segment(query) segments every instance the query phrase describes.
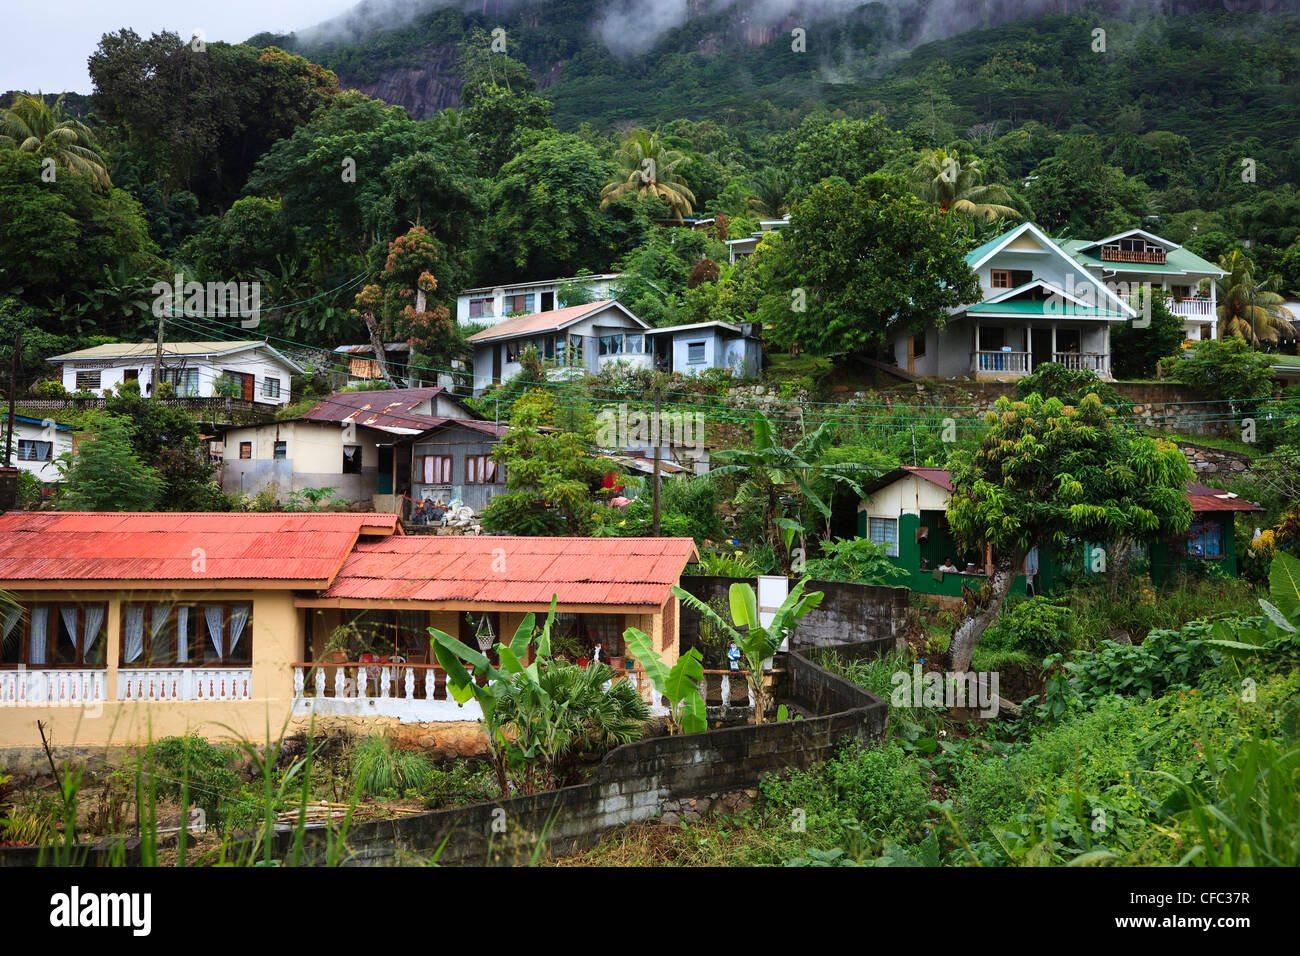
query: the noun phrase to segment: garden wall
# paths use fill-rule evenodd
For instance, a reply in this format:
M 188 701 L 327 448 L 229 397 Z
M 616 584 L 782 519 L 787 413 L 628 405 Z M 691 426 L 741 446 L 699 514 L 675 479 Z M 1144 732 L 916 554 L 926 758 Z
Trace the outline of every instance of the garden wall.
M 904 588 L 812 580 L 806 590 L 823 592 L 825 596 L 820 606 L 809 613 L 799 624 L 795 634 L 795 647 L 824 646 L 871 641 L 889 648 L 899 647 L 906 633 L 904 623 L 909 606 L 909 590 Z M 684 590 L 706 602 L 718 599 L 726 605 L 731 583 L 747 583 L 757 587 L 757 580 L 712 576 L 683 576 L 681 586 Z M 699 646 L 701 614 L 682 603 L 680 619 L 679 643 L 682 651 Z M 800 579 L 790 578 L 791 587 Z
M 349 865 L 390 865 L 427 861 L 435 855 L 442 865 L 525 865 L 535 852 L 555 856 L 594 845 L 608 828 L 654 818 L 668 804 L 687 798 L 754 788 L 768 775 L 806 768 L 830 758 L 845 738 L 868 744 L 885 739 L 888 708 L 882 700 L 811 662 L 801 653 L 792 653 L 784 663 L 778 695 L 819 716 L 803 719 L 649 739 L 615 748 L 604 758 L 591 782 L 557 791 L 352 826 L 347 836 Z M 304 839 L 309 862 L 322 861 L 328 841 L 323 831 L 308 831 Z M 277 850 L 283 856 L 295 841 L 293 833 L 279 834 Z

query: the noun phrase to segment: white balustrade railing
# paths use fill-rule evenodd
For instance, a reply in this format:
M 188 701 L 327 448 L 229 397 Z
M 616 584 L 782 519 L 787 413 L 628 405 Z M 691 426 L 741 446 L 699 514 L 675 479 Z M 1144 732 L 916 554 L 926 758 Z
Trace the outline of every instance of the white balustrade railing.
M 1177 316 L 1186 317 L 1216 317 L 1215 303 L 1208 299 L 1185 299 L 1179 302 L 1169 302 L 1169 308 L 1171 313 Z
M 158 701 L 193 700 L 251 700 L 251 668 L 177 668 L 125 668 L 118 671 L 117 700 Z
M 1054 352 L 1052 360 L 1063 365 L 1072 370 L 1085 370 L 1092 371 L 1100 375 L 1106 373 L 1108 366 L 1108 355 L 1101 353 Z
M 973 371 L 978 372 L 1011 373 L 1028 373 L 1030 364 L 1030 353 L 1013 351 L 988 351 L 980 350 L 972 353 L 972 359 Z
M 748 685 L 747 672 L 742 670 L 732 671 L 718 671 L 706 670 L 699 686 L 707 707 L 716 698 L 720 700 L 720 705 L 723 711 L 752 711 L 755 705 L 752 688 Z M 733 685 L 735 681 L 744 686 L 746 699 L 743 704 L 733 702 Z
M 107 671 L 102 669 L 43 669 L 0 670 L 0 705 L 27 704 L 76 705 L 84 703 L 102 702 L 106 695 Z

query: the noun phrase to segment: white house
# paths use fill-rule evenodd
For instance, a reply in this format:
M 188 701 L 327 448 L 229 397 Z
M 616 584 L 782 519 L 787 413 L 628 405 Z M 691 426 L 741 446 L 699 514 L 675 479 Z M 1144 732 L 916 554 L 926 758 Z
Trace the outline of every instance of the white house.
M 474 346 L 474 391 L 477 395 L 492 384 L 506 381 L 521 372 L 520 356 L 529 345 L 536 347 L 543 361 L 555 368 L 596 373 L 607 363 L 621 361 L 636 367 L 652 368 L 650 344 L 645 332 L 651 327 L 613 299 L 594 303 L 510 318 L 471 336 L 466 340 Z
M 709 368 L 728 369 L 738 378 L 752 378 L 760 374 L 762 363 L 762 346 L 752 323 L 733 324 L 719 321 L 657 328 L 647 332 L 656 368 L 666 372 L 677 372 L 685 375 L 696 374 Z
M 1133 229 L 1098 241 L 1068 240 L 1061 243 L 1063 248 L 1105 283 L 1146 285 L 1170 294 L 1169 308 L 1172 313 L 1183 318 L 1185 338 L 1192 341 L 1217 338 L 1217 300 L 1214 280 L 1227 275 L 1223 270 L 1175 243 L 1140 229 Z M 1202 281 L 1209 288 L 1201 292 Z
M 174 385 L 177 397 L 213 397 L 218 395 L 217 380 L 224 378 L 233 382 L 243 400 L 272 405 L 289 405 L 291 375 L 303 373 L 303 369 L 264 341 L 163 342 L 160 380 Z M 157 346 L 152 342 L 107 344 L 50 357 L 46 361 L 62 365 L 63 386 L 70 391 L 89 391 L 98 396 L 126 381 L 139 381 L 142 395 L 152 395 L 154 365 Z
M 598 300 L 610 299 L 614 293 L 614 287 L 621 274 L 609 273 L 481 287 L 466 290 L 458 296 L 456 317 L 459 324 L 493 324 L 513 315 L 525 314 L 532 315 L 558 309 L 557 295 L 566 287 L 575 287 L 584 290 L 588 297 Z
M 50 420 L 43 420 L 15 415 L 12 445 L 12 464 L 21 470 L 32 474 L 43 483 L 54 483 L 62 480 L 54 461 L 61 455 L 74 449 L 74 429 L 68 425 L 58 424 Z M 6 436 L 0 433 L 0 448 L 4 447 Z M 6 417 L 0 421 L 0 428 L 4 427 Z
M 760 220 L 760 230 L 744 238 L 725 240 L 729 254 L 729 263 L 733 264 L 739 259 L 753 254 L 759 243 L 768 234 L 789 225 L 790 217 L 788 215 L 780 219 L 768 220 Z
M 1135 310 L 1110 286 L 1029 221 L 1025 222 L 967 254 L 965 260 L 978 277 L 982 292 L 981 301 L 952 308 L 943 329 L 931 326 L 916 335 L 899 328 L 886 339 L 897 366 L 917 375 L 933 378 L 973 377 L 977 379 L 1002 380 L 1026 376 L 1038 365 L 1049 361 L 1091 370 L 1104 378 L 1111 378 L 1110 329 L 1136 315 Z

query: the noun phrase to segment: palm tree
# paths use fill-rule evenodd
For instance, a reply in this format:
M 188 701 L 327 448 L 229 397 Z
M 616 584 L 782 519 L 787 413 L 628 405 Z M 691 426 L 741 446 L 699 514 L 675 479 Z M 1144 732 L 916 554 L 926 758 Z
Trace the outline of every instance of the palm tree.
M 1294 333 L 1288 314 L 1282 307 L 1285 298 L 1277 292 L 1281 282 L 1280 276 L 1274 275 L 1261 282 L 1254 278 L 1254 263 L 1238 249 L 1220 258 L 1218 266 L 1229 274 L 1217 281 L 1217 311 L 1219 338 L 1237 335 L 1257 349 L 1262 342 L 1275 343 L 1284 338 L 1290 338 Z
M 779 169 L 768 167 L 753 177 L 750 184 L 755 196 L 750 200 L 750 207 L 759 212 L 775 218 L 783 216 L 787 209 L 786 197 L 789 192 L 791 183 L 789 177 Z
M 56 165 L 75 173 L 90 175 L 100 186 L 109 187 L 111 183 L 102 159 L 95 149 L 97 140 L 87 125 L 76 119 L 61 118 L 63 97 L 59 97 L 52 108 L 45 103 L 43 96 L 17 93 L 10 108 L 0 110 L 0 148 L 11 148 L 52 158 Z
M 794 523 L 784 518 L 782 511 L 782 498 L 794 493 L 803 497 L 821 516 L 829 533 L 831 510 L 829 503 L 815 490 L 814 483 L 846 486 L 860 497 L 863 492 L 858 480 L 879 475 L 879 470 L 861 463 L 831 461 L 827 455 L 830 438 L 829 423 L 823 424 L 815 431 L 804 435 L 789 449 L 777 442 L 772 423 L 760 411 L 754 421 L 754 441 L 752 449 L 737 449 L 718 452 L 712 457 L 722 465 L 710 469 L 710 476 L 733 474 L 742 476 L 734 500 L 739 505 L 756 499 L 762 503 L 766 537 L 783 550 L 783 568 L 790 570 L 789 543 L 778 529 L 790 529 Z
M 684 154 L 664 147 L 657 132 L 653 133 L 643 129 L 637 129 L 630 132 L 614 156 L 616 169 L 609 182 L 602 190 L 602 209 L 612 201 L 630 193 L 656 196 L 669 206 L 678 221 L 691 213 L 695 197 L 677 171 L 690 160 Z
M 920 198 L 938 205 L 942 213 L 955 212 L 964 216 L 991 221 L 1022 218 L 1020 213 L 1006 203 L 1012 202 L 1004 187 L 994 184 L 982 185 L 983 174 L 977 158 L 964 162 L 959 154 L 942 148 L 925 151 L 921 160 L 910 174 L 914 189 Z

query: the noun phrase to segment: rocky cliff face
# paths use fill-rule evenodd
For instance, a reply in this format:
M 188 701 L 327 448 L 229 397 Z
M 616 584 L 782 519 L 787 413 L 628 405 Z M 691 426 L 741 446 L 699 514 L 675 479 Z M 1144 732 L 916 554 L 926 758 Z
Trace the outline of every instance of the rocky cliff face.
M 454 45 L 443 45 L 422 51 L 426 64 L 418 67 L 392 67 L 381 72 L 376 81 L 369 83 L 353 83 L 345 76 L 340 76 L 340 83 L 390 104 L 403 106 L 416 119 L 426 119 L 441 110 L 459 105 L 459 96 L 463 81 L 456 68 L 456 53 Z

